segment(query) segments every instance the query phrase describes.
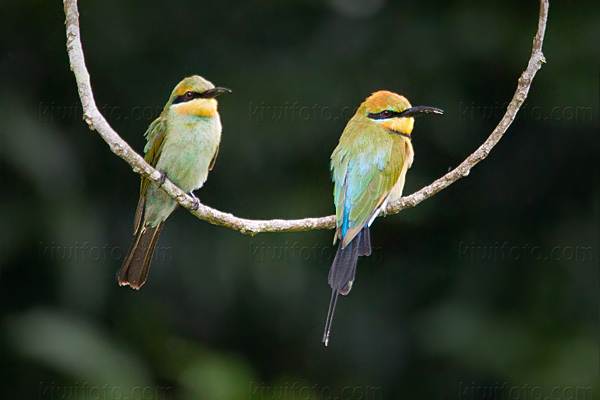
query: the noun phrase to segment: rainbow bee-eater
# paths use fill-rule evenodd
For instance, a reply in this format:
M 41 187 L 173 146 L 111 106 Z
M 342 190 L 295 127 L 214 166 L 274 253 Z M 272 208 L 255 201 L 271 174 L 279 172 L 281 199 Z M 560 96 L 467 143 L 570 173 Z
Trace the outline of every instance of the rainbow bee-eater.
M 193 76 L 184 79 L 175 87 L 160 116 L 150 124 L 146 132 L 145 160 L 160 172 L 162 183 L 167 178 L 185 192 L 195 198 L 195 209 L 199 203 L 191 191 L 202 187 L 217 158 L 221 136 L 222 128 L 215 97 L 223 93 L 231 92 L 230 89 L 215 86 L 210 82 L 199 76 Z M 134 220 L 134 241 L 126 256 L 119 273 L 119 282 L 121 286 L 128 285 L 138 290 L 146 281 L 154 250 L 164 222 L 179 204 L 160 188 L 161 185 L 142 177 L 140 195 Z
M 340 242 L 327 279 L 332 291 L 323 340 L 326 346 L 328 344 L 331 325 L 339 294 L 346 295 L 350 292 L 354 281 L 358 257 L 371 255 L 370 227 L 375 219 L 386 207 L 389 202 L 393 202 L 401 197 L 407 171 L 411 166 L 414 154 L 411 138 L 415 117 L 427 113 L 443 114 L 442 110 L 436 108 L 422 106 L 412 107 L 406 98 L 388 91 L 377 91 L 364 101 L 347 124 L 331 157 L 332 179 L 334 183 L 334 202 L 336 210 L 336 231 L 333 243 Z

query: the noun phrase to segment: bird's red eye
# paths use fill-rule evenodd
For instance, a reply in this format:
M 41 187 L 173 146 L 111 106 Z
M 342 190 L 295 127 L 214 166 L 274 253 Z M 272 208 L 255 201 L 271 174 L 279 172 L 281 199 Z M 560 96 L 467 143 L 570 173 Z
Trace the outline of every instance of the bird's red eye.
M 392 113 L 391 112 L 390 110 L 386 110 L 382 111 L 381 115 L 386 118 L 390 117 Z
M 190 91 L 189 91 L 185 93 L 185 97 L 188 99 L 192 99 L 193 97 L 193 93 Z

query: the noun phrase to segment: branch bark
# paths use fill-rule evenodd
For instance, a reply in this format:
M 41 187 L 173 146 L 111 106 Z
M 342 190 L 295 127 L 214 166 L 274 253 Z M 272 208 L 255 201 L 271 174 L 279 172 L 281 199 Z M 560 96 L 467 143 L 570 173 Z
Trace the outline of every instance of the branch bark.
M 535 75 L 545 61 L 542 49 L 548 14 L 549 0 L 541 0 L 537 32 L 534 38 L 531 55 L 527 67 L 519 79 L 517 88 L 502 119 L 483 144 L 457 167 L 431 184 L 414 193 L 388 205 L 385 214 L 395 214 L 407 208 L 413 207 L 449 186 L 461 178 L 467 176 L 472 168 L 486 157 L 508 129 L 526 98 Z M 114 131 L 97 108 L 90 82 L 90 76 L 87 70 L 80 35 L 79 16 L 77 0 L 64 0 L 64 10 L 66 18 L 67 49 L 72 70 L 75 76 L 82 105 L 84 119 L 91 130 L 96 130 L 109 146 L 111 151 L 126 161 L 135 172 L 159 183 L 161 175 L 138 154 Z M 201 204 L 197 210 L 191 210 L 194 203 L 192 198 L 167 179 L 161 188 L 197 217 L 215 225 L 221 225 L 251 235 L 263 232 L 288 232 L 335 228 L 335 216 L 289 220 L 276 219 L 270 220 L 251 220 L 238 217 Z

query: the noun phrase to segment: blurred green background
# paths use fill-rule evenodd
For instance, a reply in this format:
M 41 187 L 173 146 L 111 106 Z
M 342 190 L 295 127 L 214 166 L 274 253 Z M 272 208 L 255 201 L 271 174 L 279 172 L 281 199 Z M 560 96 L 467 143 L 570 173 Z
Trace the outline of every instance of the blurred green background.
M 332 231 L 247 236 L 202 222 L 180 208 L 165 225 L 147 284 L 139 292 L 118 286 L 114 276 L 130 243 L 140 178 L 83 122 L 75 82 L 66 58 L 63 5 L 57 1 L 0 1 L 0 9 L 0 364 L 0 399 L 543 399 L 599 399 L 598 148 L 598 118 L 600 17 L 597 1 L 552 2 L 544 50 L 548 62 L 537 75 L 522 112 L 497 147 L 469 176 L 416 207 L 376 221 L 372 228 L 373 256 L 360 260 L 353 292 L 340 300 L 328 349 L 320 343 L 330 294 L 326 278 L 333 258 Z M 328 159 L 352 111 L 373 91 L 385 89 L 403 94 L 414 104 L 444 108 L 444 116 L 417 119 L 414 135 L 415 160 L 404 193 L 411 194 L 456 166 L 486 138 L 499 120 L 526 64 L 537 25 L 539 3 L 535 1 L 448 2 L 435 0 L 424 3 L 379 0 L 213 1 L 93 1 L 80 3 L 82 38 L 96 100 L 109 122 L 136 151 L 143 151 L 145 130 L 182 77 L 198 74 L 234 92 L 219 99 L 224 132 L 218 162 L 198 196 L 204 203 L 242 217 L 259 219 L 317 217 L 334 213 Z

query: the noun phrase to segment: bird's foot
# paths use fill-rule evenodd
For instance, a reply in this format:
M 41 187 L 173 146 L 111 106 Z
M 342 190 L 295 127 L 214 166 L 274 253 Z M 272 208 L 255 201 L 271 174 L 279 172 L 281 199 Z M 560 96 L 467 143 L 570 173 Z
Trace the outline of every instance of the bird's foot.
M 200 200 L 195 196 L 193 192 L 189 192 L 189 194 L 192 198 L 194 203 L 193 204 L 191 208 L 192 211 L 195 211 L 199 208 L 200 204 Z
M 159 188 L 163 186 L 167 178 L 167 176 L 165 172 L 159 171 L 160 172 L 160 176 L 159 180 L 158 185 Z

